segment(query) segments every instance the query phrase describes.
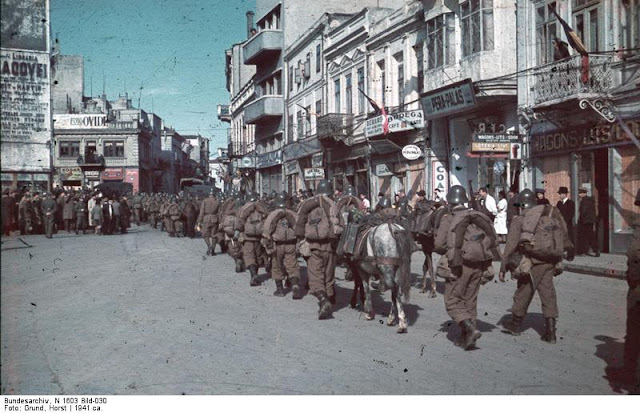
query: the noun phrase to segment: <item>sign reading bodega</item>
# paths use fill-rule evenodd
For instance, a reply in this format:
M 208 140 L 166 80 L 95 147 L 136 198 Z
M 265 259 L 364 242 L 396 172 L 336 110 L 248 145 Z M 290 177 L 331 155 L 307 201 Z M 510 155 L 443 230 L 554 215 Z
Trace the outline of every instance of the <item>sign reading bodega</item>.
M 107 128 L 106 115 L 104 114 L 54 114 L 54 129 L 69 129 L 92 128 Z
M 544 134 L 532 135 L 531 139 L 532 151 L 535 154 L 542 154 L 553 152 L 571 150 L 593 149 L 599 147 L 613 146 L 630 142 L 631 139 L 618 124 L 612 125 L 602 125 L 587 129 L 563 130 L 551 133 Z M 640 133 L 640 121 L 628 121 L 627 126 L 632 133 L 637 137 Z

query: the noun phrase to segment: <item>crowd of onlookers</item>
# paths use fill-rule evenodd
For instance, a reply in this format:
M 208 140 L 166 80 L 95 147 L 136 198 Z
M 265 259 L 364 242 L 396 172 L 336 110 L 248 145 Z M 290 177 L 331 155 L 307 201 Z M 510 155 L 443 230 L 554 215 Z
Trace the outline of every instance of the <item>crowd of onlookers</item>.
M 46 213 L 42 205 L 53 199 L 55 203 L 53 210 L 53 233 L 64 231 L 68 233 L 85 234 L 89 232 L 104 235 L 119 233 L 125 234 L 130 226 L 131 210 L 127 195 L 107 194 L 89 189 L 82 189 L 68 190 L 57 188 L 50 192 L 21 192 L 14 190 L 4 189 L 2 196 L 2 216 L 3 234 L 8 235 L 13 231 L 19 231 L 21 235 L 38 234 L 43 234 L 47 235 L 45 221 Z

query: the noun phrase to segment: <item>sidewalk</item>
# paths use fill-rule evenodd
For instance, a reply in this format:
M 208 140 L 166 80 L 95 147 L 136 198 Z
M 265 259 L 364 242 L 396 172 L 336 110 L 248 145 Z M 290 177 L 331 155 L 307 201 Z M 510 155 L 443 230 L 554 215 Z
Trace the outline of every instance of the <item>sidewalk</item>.
M 620 254 L 601 254 L 599 257 L 587 256 L 576 257 L 572 262 L 565 261 L 565 270 L 569 272 L 583 273 L 584 274 L 625 279 L 627 267 L 627 259 L 626 255 Z

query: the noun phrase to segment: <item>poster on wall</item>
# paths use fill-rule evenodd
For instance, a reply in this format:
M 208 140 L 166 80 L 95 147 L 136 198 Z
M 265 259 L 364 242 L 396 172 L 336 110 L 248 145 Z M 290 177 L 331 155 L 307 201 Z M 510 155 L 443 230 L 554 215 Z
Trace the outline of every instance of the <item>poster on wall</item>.
M 48 1 L 40 0 L 1 0 L 2 16 L 2 23 L 0 26 L 0 42 L 3 48 L 7 48 L 24 50 L 47 51 L 47 39 L 49 31 Z
M 446 197 L 448 190 L 449 185 L 448 180 L 448 173 L 446 167 L 444 163 L 438 160 L 432 160 L 432 185 L 434 192 L 437 188 L 440 197 Z

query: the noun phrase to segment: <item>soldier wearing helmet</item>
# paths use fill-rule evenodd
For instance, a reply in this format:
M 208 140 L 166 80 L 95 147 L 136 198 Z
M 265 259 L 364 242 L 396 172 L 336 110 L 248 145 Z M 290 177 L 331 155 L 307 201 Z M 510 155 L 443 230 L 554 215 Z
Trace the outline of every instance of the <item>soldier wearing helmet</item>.
M 242 206 L 238 212 L 238 216 L 242 230 L 242 239 L 240 242 L 242 245 L 242 255 L 244 264 L 249 270 L 251 275 L 250 286 L 258 286 L 261 282 L 258 276 L 258 271 L 259 267 L 264 266 L 269 273 L 269 259 L 266 255 L 263 247 L 260 242 L 262 237 L 264 226 L 264 222 L 269 213 L 267 206 L 258 198 L 258 194 L 254 191 L 250 191 L 246 196 L 248 201 Z
M 477 299 L 479 290 L 486 268 L 480 265 L 472 264 L 459 259 L 458 251 L 462 249 L 460 245 L 449 245 L 454 242 L 449 232 L 456 233 L 461 220 L 473 213 L 466 205 L 470 201 L 463 186 L 455 185 L 448 190 L 447 199 L 450 206 L 449 212 L 443 217 L 437 230 L 434 242 L 434 251 L 441 255 L 441 260 L 437 267 L 445 267 L 449 269 L 445 284 L 444 300 L 447 312 L 454 322 L 460 326 L 461 333 L 456 344 L 467 350 L 474 348 L 476 341 L 481 335 L 477 328 Z M 492 235 L 484 233 L 488 236 L 493 235 L 494 246 L 496 237 L 493 225 L 485 215 L 475 212 L 481 217 L 476 219 L 485 219 L 487 231 L 493 231 Z M 492 264 L 489 260 L 488 265 Z
M 200 205 L 196 228 L 199 229 L 207 246 L 206 255 L 215 256 L 215 249 L 218 238 L 217 239 L 220 203 L 216 198 L 214 190 L 212 188 L 209 193 L 207 198 L 202 201 Z
M 294 228 L 298 217 L 297 213 L 288 207 L 287 196 L 286 192 L 277 195 L 274 199 L 273 205 L 276 209 L 269 213 L 265 221 L 262 241 L 266 251 L 271 255 L 271 275 L 274 280 L 276 285 L 275 296 L 282 297 L 286 295 L 283 285 L 284 278 L 286 274 L 292 287 L 292 299 L 301 299 L 302 297 L 300 282 L 300 272 L 297 258 L 296 243 L 297 239 L 295 235 Z
M 327 180 L 321 180 L 316 189 L 316 195 L 306 200 L 300 205 L 298 218 L 295 229 L 295 235 L 300 239 L 306 238 L 311 254 L 307 261 L 309 278 L 310 294 L 316 296 L 319 304 L 318 319 L 326 319 L 332 316 L 333 309 L 332 304 L 336 303 L 336 295 L 334 289 L 337 241 L 342 232 L 343 223 L 334 202 L 331 198 L 332 190 L 331 183 Z
M 572 261 L 575 254 L 574 248 L 569 238 L 564 220 L 560 212 L 557 208 L 547 204 L 539 204 L 535 194 L 529 189 L 524 189 L 518 196 L 517 202 L 521 210 L 520 215 L 514 217 L 509 228 L 499 276 L 501 282 L 505 282 L 505 272 L 510 270 L 513 278 L 517 278 L 517 288 L 514 294 L 511 319 L 503 322 L 503 332 L 517 336 L 521 334 L 522 323 L 534 294 L 538 292 L 542 306 L 542 312 L 545 319 L 545 332 L 541 339 L 552 344 L 556 342 L 556 319 L 558 315 L 558 307 L 555 289 L 553 281 L 555 276 L 562 272 L 560 266 L 562 262 L 561 251 L 559 257 L 537 255 L 531 247 L 532 241 L 536 240 L 536 233 L 543 231 L 552 237 L 558 230 L 558 235 L 562 240 L 562 250 L 567 251 L 567 260 Z M 538 224 L 542 221 L 543 217 L 547 217 L 543 228 Z

